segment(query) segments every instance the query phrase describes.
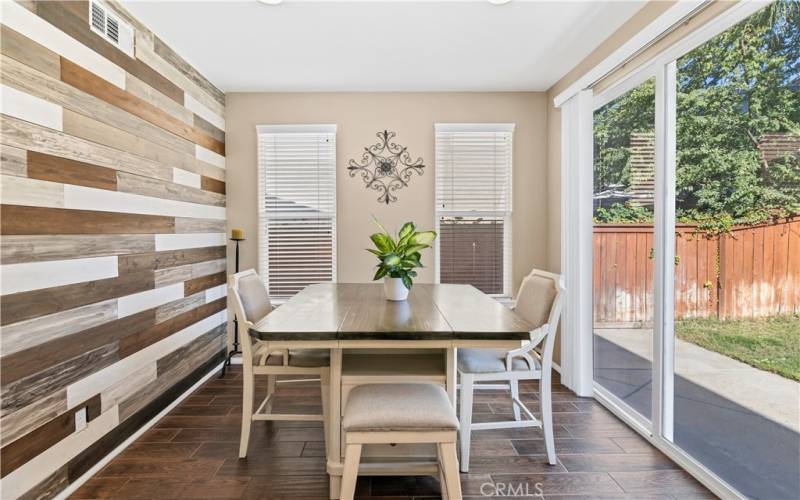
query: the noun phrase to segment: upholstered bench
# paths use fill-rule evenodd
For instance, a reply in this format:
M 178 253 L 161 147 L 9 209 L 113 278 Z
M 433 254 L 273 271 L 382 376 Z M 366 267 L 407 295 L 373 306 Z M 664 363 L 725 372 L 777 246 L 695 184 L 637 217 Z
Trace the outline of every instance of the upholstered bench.
M 456 453 L 456 442 L 459 423 L 454 409 L 444 389 L 436 384 L 368 384 L 355 387 L 348 396 L 342 424 L 344 433 L 345 457 L 340 496 L 342 500 L 353 499 L 363 444 L 432 443 L 437 445 L 439 474 L 442 485 L 443 498 L 461 499 L 460 481 Z

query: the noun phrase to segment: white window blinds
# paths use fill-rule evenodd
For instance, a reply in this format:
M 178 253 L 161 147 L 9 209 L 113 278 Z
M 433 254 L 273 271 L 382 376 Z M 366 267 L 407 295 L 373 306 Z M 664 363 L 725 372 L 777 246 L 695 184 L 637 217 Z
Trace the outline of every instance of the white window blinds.
M 272 300 L 278 302 L 284 301 L 310 284 L 336 281 L 336 162 L 335 125 L 258 126 L 259 216 L 260 225 L 259 258 L 260 273 L 265 280 Z
M 496 295 L 510 295 L 512 187 L 513 124 L 436 124 L 436 188 L 438 244 L 437 259 L 437 276 L 440 283 L 462 283 L 471 284 L 486 293 Z

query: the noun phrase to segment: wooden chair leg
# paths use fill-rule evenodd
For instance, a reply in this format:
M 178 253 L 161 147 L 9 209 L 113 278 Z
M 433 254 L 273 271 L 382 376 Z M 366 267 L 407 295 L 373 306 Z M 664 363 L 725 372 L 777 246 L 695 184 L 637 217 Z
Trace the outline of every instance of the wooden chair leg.
M 242 424 L 241 431 L 239 455 L 240 458 L 245 458 L 247 455 L 254 403 L 254 378 L 251 370 L 245 368 L 243 378 Z
M 460 422 L 459 434 L 461 458 L 460 463 L 461 471 L 466 473 L 469 469 L 470 441 L 471 441 L 471 426 L 473 406 L 473 393 L 474 389 L 472 376 L 462 374 L 461 377 L 460 412 L 459 418 Z
M 439 443 L 439 451 L 444 467 L 444 472 L 446 487 L 449 498 L 454 499 L 461 499 L 462 495 L 461 490 L 458 460 L 456 454 L 456 447 L 455 442 Z
M 548 376 L 544 376 L 540 381 L 540 398 L 541 408 L 542 426 L 545 439 L 548 462 L 551 465 L 557 465 L 554 441 L 552 418 L 552 407 L 551 384 Z
M 521 411 L 519 407 L 513 400 L 515 399 L 519 402 L 519 384 L 518 380 L 514 379 L 509 382 L 510 389 L 512 400 L 512 407 L 515 421 L 519 421 L 521 418 Z
M 362 444 L 347 444 L 345 454 L 345 459 L 341 481 L 340 500 L 353 500 L 358 474 Z

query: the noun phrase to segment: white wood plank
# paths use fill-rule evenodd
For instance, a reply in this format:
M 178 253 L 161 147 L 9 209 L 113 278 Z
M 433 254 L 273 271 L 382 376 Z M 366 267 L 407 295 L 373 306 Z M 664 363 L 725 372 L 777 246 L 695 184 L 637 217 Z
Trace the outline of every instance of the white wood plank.
M 26 93 L 9 86 L 0 84 L 0 111 L 4 114 L 56 130 L 63 131 L 63 108 L 60 106 L 35 96 Z
M 207 304 L 221 298 L 227 296 L 227 285 L 223 284 L 215 287 L 210 288 L 205 290 L 205 300 Z
M 181 169 L 173 167 L 173 182 L 184 185 L 200 189 L 201 187 L 201 176 L 195 173 L 191 172 Z
M 51 314 L 12 324 L 3 326 L 0 338 L 0 355 L 5 356 L 75 333 L 109 322 L 117 318 L 117 299 L 105 301 Z
M 164 356 L 183 346 L 217 326 L 227 321 L 227 311 L 220 311 L 168 337 L 148 346 L 110 366 L 96 372 L 74 383 L 67 387 L 67 408 L 72 408 L 94 395 L 118 383 L 132 373 L 148 363 L 152 363 Z
M 195 147 L 195 157 L 199 160 L 220 168 L 225 168 L 225 157 L 215 152 L 196 144 Z
M 193 234 L 159 234 L 155 235 L 156 251 L 176 250 L 190 248 L 195 248 L 217 246 L 221 246 L 226 244 L 225 233 L 195 233 Z
M 225 219 L 225 208 L 194 203 L 152 197 L 130 193 L 126 193 L 72 185 L 64 185 L 64 208 L 155 215 L 217 219 Z
M 114 256 L 77 259 L 13 264 L 0 266 L 0 279 L 3 295 L 90 281 L 112 278 L 118 276 L 118 258 Z
M 8 175 L 2 175 L 0 178 L 0 198 L 3 204 L 7 204 L 42 207 L 59 208 L 64 208 L 64 184 Z
M 114 406 L 90 422 L 82 431 L 71 434 L 7 475 L 2 480 L 2 498 L 19 498 L 29 490 L 45 479 L 56 470 L 63 466 L 119 424 L 118 407 Z
M 118 316 L 120 318 L 132 315 L 142 311 L 160 306 L 167 303 L 184 297 L 184 290 L 183 283 L 177 283 L 171 285 L 153 289 L 118 298 Z
M 77 64 L 120 88 L 125 89 L 125 71 L 118 66 L 65 33 L 24 7 L 14 2 L 2 2 L 2 24 L 6 25 L 23 35 Z
M 212 111 L 189 94 L 188 93 L 184 95 L 184 106 L 222 131 L 225 131 L 225 119 Z

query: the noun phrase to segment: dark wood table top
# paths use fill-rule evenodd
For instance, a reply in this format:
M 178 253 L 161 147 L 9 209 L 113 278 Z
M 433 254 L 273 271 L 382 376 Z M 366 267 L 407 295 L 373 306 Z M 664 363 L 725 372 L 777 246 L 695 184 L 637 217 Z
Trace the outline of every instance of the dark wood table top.
M 255 338 L 266 341 L 382 340 L 527 340 L 532 326 L 508 308 L 470 285 L 440 284 L 417 284 L 412 287 L 407 301 L 393 302 L 385 298 L 382 284 L 325 283 L 309 286 L 255 324 L 249 333 Z

